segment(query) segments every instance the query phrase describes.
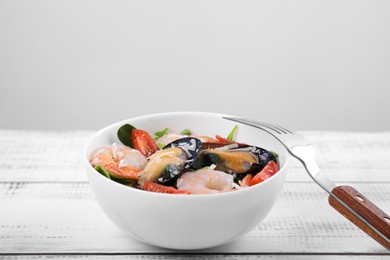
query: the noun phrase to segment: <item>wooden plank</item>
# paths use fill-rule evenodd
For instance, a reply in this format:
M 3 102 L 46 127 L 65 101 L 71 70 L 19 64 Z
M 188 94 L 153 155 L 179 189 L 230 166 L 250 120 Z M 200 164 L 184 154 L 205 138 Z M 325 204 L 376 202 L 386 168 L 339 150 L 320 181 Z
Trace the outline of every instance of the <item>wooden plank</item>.
M 0 130 L 0 181 L 86 181 L 82 165 L 82 153 L 83 147 L 87 139 L 93 132 L 87 131 L 61 131 L 55 132 L 12 130 Z
M 104 254 L 109 253 L 126 254 L 175 253 L 173 251 L 150 246 L 133 239 L 118 229 L 105 217 L 94 198 L 87 183 L 0 183 L 0 253 L 37 254 L 45 253 L 66 254 Z M 326 194 L 313 183 L 298 183 L 286 183 L 279 199 L 269 216 L 253 230 L 243 237 L 229 244 L 214 248 L 193 252 L 193 253 L 274 254 L 337 254 L 341 252 L 356 254 L 385 254 L 387 251 L 344 218 L 327 204 Z M 358 183 L 355 187 L 385 211 L 390 213 L 390 183 Z
M 389 157 L 390 155 L 390 132 L 327 132 L 309 132 L 300 132 L 305 138 L 313 144 L 317 151 L 317 160 L 321 170 L 331 179 L 338 182 L 353 181 L 389 181 L 390 163 Z
M 168 260 L 172 259 L 183 260 L 197 259 L 202 260 L 223 260 L 227 259 L 232 260 L 238 260 L 267 259 L 307 260 L 317 259 L 318 260 L 324 259 L 355 260 L 377 260 L 384 259 L 384 255 L 378 255 L 374 256 L 368 255 L 286 255 L 282 254 L 270 255 L 247 255 L 241 254 L 237 255 L 227 254 L 229 255 L 211 254 L 186 254 L 181 253 L 177 254 L 169 254 L 157 255 L 153 254 L 147 255 L 140 254 L 132 255 L 128 254 L 122 255 L 13 255 L 0 257 L 0 259 L 17 260 L 44 259 L 113 259 L 117 260 L 128 259 Z
M 87 182 L 82 163 L 82 151 L 87 138 L 94 132 L 90 131 L 65 131 L 61 132 L 23 131 L 0 130 L 0 181 L 7 182 L 42 182 L 50 181 L 73 182 L 78 181 Z M 329 132 L 301 132 L 304 137 L 311 141 L 316 148 L 318 153 L 317 161 L 322 171 L 331 179 L 338 182 L 359 181 L 365 182 L 370 181 L 390 181 L 390 136 L 390 132 L 376 133 Z M 301 164 L 296 160 L 292 158 L 287 181 L 311 181 Z

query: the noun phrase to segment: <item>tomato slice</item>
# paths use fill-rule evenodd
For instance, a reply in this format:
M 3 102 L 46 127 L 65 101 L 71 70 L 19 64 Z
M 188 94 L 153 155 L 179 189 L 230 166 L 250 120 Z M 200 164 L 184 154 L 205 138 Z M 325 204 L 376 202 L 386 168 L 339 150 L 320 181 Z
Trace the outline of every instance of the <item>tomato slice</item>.
M 219 143 L 226 144 L 232 144 L 236 142 L 229 140 L 226 138 L 219 136 L 221 135 L 216 135 L 215 138 Z
M 191 194 L 188 192 L 183 190 L 179 190 L 173 187 L 167 186 L 162 185 L 157 183 L 151 182 L 144 182 L 144 190 L 147 191 L 160 193 L 179 194 Z
M 242 180 L 240 183 L 241 188 L 242 187 L 246 187 L 250 186 L 249 184 L 253 178 L 253 175 L 251 174 L 247 174 Z
M 267 179 L 276 173 L 279 169 L 279 168 L 276 162 L 274 161 L 270 161 L 266 166 L 249 181 L 249 185 L 251 186 L 261 182 Z
M 133 129 L 132 132 L 132 137 L 133 147 L 138 150 L 144 155 L 148 157 L 155 153 L 158 149 L 158 147 L 156 143 L 152 137 L 145 131 L 140 129 Z

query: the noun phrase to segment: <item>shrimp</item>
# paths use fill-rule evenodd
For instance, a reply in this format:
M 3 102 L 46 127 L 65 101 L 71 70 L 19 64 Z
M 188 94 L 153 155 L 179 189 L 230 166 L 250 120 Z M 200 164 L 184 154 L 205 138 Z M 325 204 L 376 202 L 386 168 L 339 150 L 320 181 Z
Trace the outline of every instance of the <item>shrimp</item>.
M 89 159 L 92 166 L 95 167 L 99 165 L 103 166 L 109 173 L 122 178 L 138 179 L 138 176 L 147 163 L 147 159 L 142 153 L 135 149 L 122 145 L 114 143 L 114 144 L 99 148 L 92 152 Z
M 177 189 L 187 191 L 193 194 L 208 194 L 224 192 L 232 191 L 234 186 L 233 176 L 224 172 L 216 170 L 205 169 L 201 169 L 193 172 L 186 172 L 178 179 L 177 184 Z

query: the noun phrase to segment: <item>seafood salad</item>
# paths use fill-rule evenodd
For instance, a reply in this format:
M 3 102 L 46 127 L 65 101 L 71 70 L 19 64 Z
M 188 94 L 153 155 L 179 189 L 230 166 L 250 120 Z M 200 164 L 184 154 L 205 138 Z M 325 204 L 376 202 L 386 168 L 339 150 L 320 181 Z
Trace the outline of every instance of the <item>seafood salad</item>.
M 190 130 L 184 130 L 180 133 L 172 133 L 166 128 L 152 135 L 143 129 L 139 129 L 129 124 L 125 124 L 118 129 L 117 136 L 121 143 L 115 143 L 98 148 L 91 152 L 89 159 L 90 164 L 94 167 L 97 172 L 116 182 L 135 188 L 153 192 L 177 194 L 209 194 L 234 191 L 255 185 L 267 179 L 276 173 L 279 169 L 277 161 L 277 154 L 260 147 L 234 141 L 234 137 L 237 130 L 237 124 L 226 138 L 219 135 L 212 137 L 191 134 Z

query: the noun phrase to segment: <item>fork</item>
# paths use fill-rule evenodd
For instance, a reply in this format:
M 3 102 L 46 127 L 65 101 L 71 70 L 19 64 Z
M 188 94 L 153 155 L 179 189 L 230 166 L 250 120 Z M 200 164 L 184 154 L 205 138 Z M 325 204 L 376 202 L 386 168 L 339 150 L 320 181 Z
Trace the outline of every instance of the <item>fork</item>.
M 274 137 L 285 147 L 289 154 L 299 160 L 303 165 L 309 175 L 323 190 L 329 194 L 328 201 L 331 206 L 387 249 L 390 250 L 390 216 L 383 211 L 354 188 L 346 185 L 338 186 L 328 179 L 320 170 L 315 159 L 316 151 L 312 145 L 300 135 L 283 127 L 271 124 L 264 123 L 236 117 L 222 117 L 225 119 L 260 129 L 268 133 Z

